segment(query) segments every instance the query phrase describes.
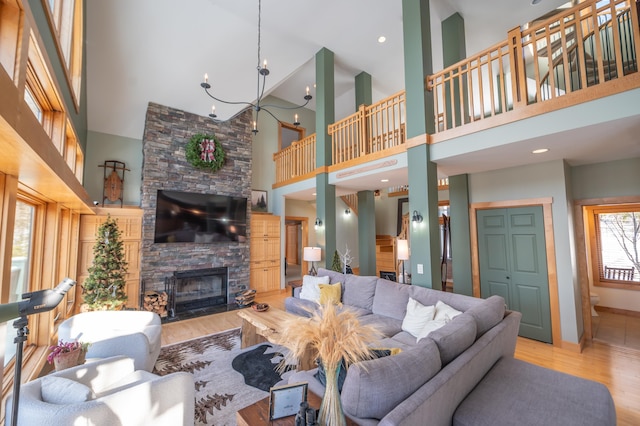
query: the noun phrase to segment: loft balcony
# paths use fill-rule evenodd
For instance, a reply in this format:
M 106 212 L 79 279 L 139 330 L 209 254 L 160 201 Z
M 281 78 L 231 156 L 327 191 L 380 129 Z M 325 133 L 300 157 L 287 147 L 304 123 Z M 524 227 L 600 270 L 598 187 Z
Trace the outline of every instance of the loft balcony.
M 507 39 L 479 53 L 425 78 L 425 87 L 430 93 L 434 117 L 427 143 L 436 144 L 485 130 L 640 88 L 640 74 L 638 68 L 640 29 L 638 14 L 640 3 L 628 0 L 590 0 L 563 11 L 548 19 L 524 29 L 517 27 L 507 33 Z M 405 126 L 406 112 L 404 91 L 369 106 L 361 106 L 358 112 L 328 126 L 328 133 L 331 138 L 331 165 L 327 168 L 318 168 L 316 162 L 316 139 L 314 134 L 275 154 L 276 177 L 274 189 L 313 177 L 319 170 L 338 171 L 407 151 Z

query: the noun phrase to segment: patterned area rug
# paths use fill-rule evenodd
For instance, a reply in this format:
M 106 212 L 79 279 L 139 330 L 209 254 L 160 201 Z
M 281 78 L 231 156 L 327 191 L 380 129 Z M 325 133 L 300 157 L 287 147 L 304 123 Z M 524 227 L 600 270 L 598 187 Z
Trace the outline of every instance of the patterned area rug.
M 274 370 L 284 359 L 283 352 L 284 348 L 267 343 L 261 344 L 240 350 L 240 329 L 235 329 L 163 347 L 155 366 L 154 373 L 160 375 L 181 371 L 194 374 L 196 395 L 195 412 L 195 425 L 231 426 L 236 424 L 235 412 L 267 396 L 269 388 L 286 379 L 288 373 L 280 374 Z M 287 371 L 293 370 L 294 366 L 287 366 Z

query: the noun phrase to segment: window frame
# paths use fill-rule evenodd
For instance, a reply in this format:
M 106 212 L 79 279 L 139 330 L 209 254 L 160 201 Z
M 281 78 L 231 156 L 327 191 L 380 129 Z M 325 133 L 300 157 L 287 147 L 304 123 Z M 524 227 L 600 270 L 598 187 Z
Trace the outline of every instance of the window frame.
M 598 215 L 606 213 L 640 212 L 640 203 L 625 203 L 620 204 L 585 206 L 588 230 L 588 256 L 590 260 L 590 273 L 593 285 L 597 287 L 604 287 L 640 291 L 640 282 L 636 281 L 622 280 L 617 280 L 605 278 L 604 269 L 604 263 L 602 257 L 602 247 L 600 239 L 601 234 Z

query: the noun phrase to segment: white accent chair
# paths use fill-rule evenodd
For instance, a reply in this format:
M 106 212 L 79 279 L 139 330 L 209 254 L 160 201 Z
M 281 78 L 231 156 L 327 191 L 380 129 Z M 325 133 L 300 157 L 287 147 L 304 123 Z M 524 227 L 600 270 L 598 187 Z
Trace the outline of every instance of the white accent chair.
M 161 321 L 159 315 L 145 311 L 94 311 L 78 314 L 64 321 L 58 328 L 58 339 L 66 342 L 73 341 L 79 341 L 92 343 L 86 355 L 87 359 L 100 358 L 106 358 L 119 355 L 123 355 L 134 359 L 136 370 L 152 371 L 159 354 L 161 346 Z
M 130 358 L 120 356 L 100 360 L 49 374 L 22 385 L 20 391 L 17 425 L 107 425 L 130 426 L 152 425 L 157 426 L 194 425 L 195 396 L 194 381 L 192 374 L 182 372 L 173 373 L 165 376 L 158 376 L 145 371 L 134 369 L 134 361 Z M 13 394 L 6 401 L 6 419 L 11 419 L 12 414 Z

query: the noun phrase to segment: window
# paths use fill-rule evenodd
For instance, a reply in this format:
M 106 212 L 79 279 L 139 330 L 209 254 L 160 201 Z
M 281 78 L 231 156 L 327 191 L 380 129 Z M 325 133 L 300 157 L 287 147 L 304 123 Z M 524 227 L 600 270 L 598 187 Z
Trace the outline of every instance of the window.
M 43 120 L 43 116 L 42 109 L 39 104 L 36 100 L 35 97 L 27 85 L 25 92 L 25 100 L 27 104 L 34 114 L 41 124 Z
M 82 2 L 73 0 L 47 0 L 47 8 L 51 31 L 57 43 L 56 47 L 67 72 L 67 79 L 75 97 L 76 107 L 78 104 L 81 82 L 82 46 L 82 32 L 83 28 L 82 7 Z
M 279 149 L 280 151 L 290 146 L 294 142 L 304 139 L 305 135 L 305 129 L 285 122 L 279 122 Z
M 29 291 L 33 240 L 33 232 L 35 212 L 35 206 L 29 204 L 19 199 L 16 203 L 12 251 L 11 273 L 10 284 L 9 303 L 16 302 L 21 300 L 21 295 Z M 14 339 L 16 336 L 13 326 L 7 326 L 4 366 L 15 356 L 15 348 Z
M 626 204 L 611 206 L 599 206 L 591 208 L 590 222 L 593 238 L 590 246 L 592 266 L 592 272 L 594 285 L 624 288 L 634 288 L 640 290 L 640 204 Z

